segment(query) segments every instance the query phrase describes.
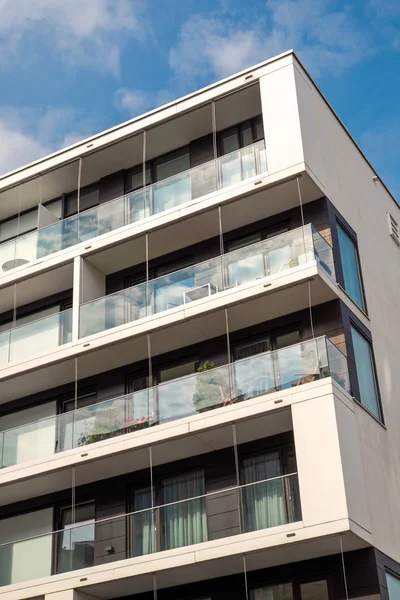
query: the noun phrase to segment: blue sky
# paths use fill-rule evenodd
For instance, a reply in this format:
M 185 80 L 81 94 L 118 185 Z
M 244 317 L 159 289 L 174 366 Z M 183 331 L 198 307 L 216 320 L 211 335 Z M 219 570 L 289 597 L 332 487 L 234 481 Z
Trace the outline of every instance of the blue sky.
M 400 199 L 400 164 L 398 147 L 400 135 L 400 0 L 354 0 L 346 2 L 329 0 L 190 0 L 0 0 L 0 174 L 111 126 L 288 49 L 294 48 L 335 109 L 393 193 Z

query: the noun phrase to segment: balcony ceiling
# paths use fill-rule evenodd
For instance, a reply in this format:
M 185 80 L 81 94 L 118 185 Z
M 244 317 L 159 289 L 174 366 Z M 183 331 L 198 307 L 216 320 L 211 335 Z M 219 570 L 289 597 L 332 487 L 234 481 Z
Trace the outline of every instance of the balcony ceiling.
M 207 426 L 193 434 L 188 431 L 188 426 L 181 424 L 190 421 L 199 421 L 199 415 L 189 418 L 172 422 L 172 427 L 167 423 L 151 430 L 152 438 L 157 437 L 157 441 L 150 444 L 143 438 L 136 437 L 139 446 L 128 449 L 120 447 L 117 453 L 109 454 L 110 448 L 106 448 L 103 456 L 90 460 L 91 445 L 79 449 L 73 456 L 78 457 L 82 452 L 89 453 L 89 458 L 85 461 L 70 460 L 70 466 L 76 461 L 75 472 L 75 485 L 79 486 L 150 468 L 149 444 L 152 448 L 152 465 L 156 466 L 207 453 L 216 450 L 232 447 L 233 454 L 233 434 L 228 412 L 225 411 L 224 424 L 207 429 Z M 72 468 L 61 468 L 58 462 L 58 468 L 50 461 L 43 463 L 44 469 L 37 469 L 37 476 L 24 479 L 16 472 L 11 483 L 2 483 L 1 506 L 71 488 L 72 482 Z M 292 430 L 291 410 L 287 408 L 263 414 L 238 422 L 236 426 L 237 442 L 241 444 L 265 437 L 276 435 Z M 56 456 L 63 459 L 63 453 Z M 117 442 L 124 440 L 118 437 Z
M 40 203 L 60 197 L 64 193 L 68 193 L 77 189 L 79 173 L 79 161 L 75 161 L 0 193 L 0 220 L 1 220 L 33 207 Z M 146 160 L 151 160 L 166 153 L 187 145 L 189 142 L 212 132 L 212 107 L 211 102 L 154 126 L 146 133 Z M 82 162 L 81 183 L 82 188 L 109 174 L 141 164 L 143 159 L 143 135 L 139 133 L 85 156 Z M 221 130 L 255 116 L 261 114 L 261 103 L 258 83 L 245 88 L 216 101 L 216 117 L 217 129 Z
M 46 357 L 35 363 L 29 369 L 28 361 L 24 363 L 25 371 L 2 378 L 1 385 L 2 392 L 0 402 L 2 403 L 75 381 L 75 352 L 78 377 L 80 379 L 148 358 L 147 340 L 146 335 L 150 331 L 153 356 L 165 353 L 226 334 L 225 314 L 224 307 L 226 303 L 230 331 L 242 329 L 308 308 L 309 304 L 309 290 L 308 277 L 299 272 L 298 279 L 284 287 L 280 286 L 267 289 L 261 281 L 250 289 L 237 288 L 234 292 L 230 291 L 213 296 L 212 300 L 206 299 L 188 308 L 184 306 L 165 312 L 145 321 L 140 320 L 126 326 L 119 330 L 109 330 L 94 338 L 89 344 L 84 342 L 74 348 L 58 350 L 59 362 L 49 362 Z M 313 273 L 310 288 L 313 306 L 327 302 L 337 298 L 334 286 L 318 275 L 317 267 L 313 267 L 307 270 L 307 274 Z M 53 353 L 50 358 L 57 361 L 57 354 Z
M 274 186 L 258 188 L 251 184 L 250 192 L 232 198 L 232 193 L 227 195 L 227 201 L 221 202 L 222 231 L 225 233 L 291 209 L 298 207 L 300 212 L 297 182 L 294 178 Z M 159 218 L 160 225 L 150 230 L 148 234 L 150 259 L 157 258 L 219 235 L 219 215 L 217 205 L 200 212 L 195 203 L 190 209 L 183 208 L 175 214 L 179 219 L 168 222 L 166 218 Z M 120 244 L 87 255 L 87 260 L 103 273 L 107 275 L 144 262 L 146 258 L 146 245 L 145 238 L 142 234 L 127 240 Z M 305 204 L 321 197 L 321 192 L 307 174 L 301 177 L 302 202 Z M 223 190 L 220 197 L 225 197 Z

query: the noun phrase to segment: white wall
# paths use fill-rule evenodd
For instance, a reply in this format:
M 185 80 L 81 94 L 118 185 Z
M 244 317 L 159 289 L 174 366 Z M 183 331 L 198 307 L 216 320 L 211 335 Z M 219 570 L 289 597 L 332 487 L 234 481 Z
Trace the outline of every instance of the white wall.
M 297 107 L 295 78 L 292 63 L 284 58 L 283 67 L 280 61 L 269 66 L 270 73 L 259 78 L 260 88 L 267 161 L 268 174 L 276 173 L 288 167 L 303 163 L 304 159 L 299 116 Z
M 343 519 L 350 519 L 366 531 L 370 532 L 370 525 L 361 460 L 360 444 L 357 428 L 357 419 L 350 402 L 330 394 L 311 399 L 292 405 L 292 416 L 298 472 L 303 522 L 306 527 Z
M 77 256 L 74 261 L 73 307 L 72 328 L 72 341 L 77 342 L 79 338 L 79 317 L 81 304 L 104 296 L 106 292 L 106 279 L 104 274 L 95 267 L 87 260 Z M 105 320 L 105 314 L 103 309 L 103 314 L 97 316 Z
M 304 153 L 306 165 L 321 183 L 321 188 L 357 233 L 364 282 L 385 421 L 387 431 L 360 407 L 356 410 L 367 490 L 367 496 L 374 544 L 381 550 L 400 562 L 400 394 L 398 382 L 400 323 L 400 250 L 388 234 L 387 212 L 392 213 L 396 220 L 400 221 L 400 210 L 381 183 L 373 181 L 374 173 L 321 95 L 312 84 L 300 65 L 296 64 L 293 69 L 296 85 Z M 285 116 L 281 112 L 275 118 L 283 120 Z M 297 131 L 293 142 L 297 146 Z M 279 96 L 282 92 L 276 88 L 275 93 Z

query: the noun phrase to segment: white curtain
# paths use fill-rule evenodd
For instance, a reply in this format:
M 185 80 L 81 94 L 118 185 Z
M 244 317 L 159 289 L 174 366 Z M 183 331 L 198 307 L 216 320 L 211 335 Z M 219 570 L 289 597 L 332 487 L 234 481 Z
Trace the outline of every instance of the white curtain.
M 280 479 L 276 479 L 272 481 L 267 481 L 243 488 L 243 496 L 245 523 L 246 531 L 253 531 L 285 524 L 287 521 L 284 487 L 284 480 Z M 243 479 L 245 484 L 261 481 L 271 478 L 278 477 L 282 474 L 280 461 L 278 452 L 271 452 L 271 453 L 260 455 L 243 460 L 242 466 L 243 470 Z
M 151 507 L 151 490 L 150 487 L 135 491 L 134 496 L 134 511 L 143 511 L 133 515 L 134 549 L 134 556 L 146 555 L 156 551 L 155 536 L 155 514 Z
M 169 506 L 165 506 L 160 509 L 161 525 L 161 550 L 170 549 L 207 541 L 207 522 L 205 496 L 205 485 L 203 472 L 199 471 L 166 479 L 162 483 L 162 504 L 177 502 Z M 186 498 L 195 498 L 195 499 L 182 502 Z

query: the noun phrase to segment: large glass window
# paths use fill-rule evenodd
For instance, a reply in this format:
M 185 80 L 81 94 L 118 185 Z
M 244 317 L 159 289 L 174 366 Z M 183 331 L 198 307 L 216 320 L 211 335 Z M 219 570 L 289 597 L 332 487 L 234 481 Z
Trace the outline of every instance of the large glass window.
M 300 584 L 301 600 L 328 600 L 329 599 L 327 580 L 321 580 L 319 581 L 313 581 Z
M 65 212 L 65 216 L 68 217 L 77 213 L 77 212 L 81 212 L 93 207 L 99 204 L 99 188 L 98 184 L 85 189 L 81 190 L 79 200 L 79 211 L 78 210 L 78 196 L 77 191 L 67 195 L 66 199 Z
M 148 487 L 134 491 L 134 511 L 141 511 L 133 516 L 133 548 L 135 555 L 147 554 L 157 550 L 164 550 L 176 548 L 206 541 L 208 537 L 205 495 L 205 480 L 203 471 L 195 471 L 193 472 L 162 479 L 155 487 L 155 497 L 159 506 L 152 510 L 144 510 L 151 509 L 151 491 Z M 157 529 L 153 526 L 157 523 Z
M 57 555 L 57 573 L 70 572 L 68 571 L 94 566 L 95 513 L 95 507 L 94 502 L 89 502 L 75 507 L 74 515 L 71 507 L 64 508 L 61 512 L 60 525 L 61 533 L 58 534 Z
M 360 267 L 357 246 L 355 242 L 343 228 L 338 223 L 337 228 L 339 243 L 344 282 L 344 288 L 347 293 L 360 308 L 365 311 L 365 303 L 362 285 Z
M 293 600 L 293 588 L 291 583 L 285 583 L 276 585 L 260 587 L 252 590 L 250 596 L 252 600 Z
M 371 344 L 354 326 L 351 326 L 351 331 L 355 358 L 360 397 L 359 399 L 364 406 L 379 419 L 381 418 L 378 393 L 377 382 Z
M 388 588 L 389 600 L 400 600 L 400 578 L 393 575 L 389 573 L 386 573 L 387 583 Z

